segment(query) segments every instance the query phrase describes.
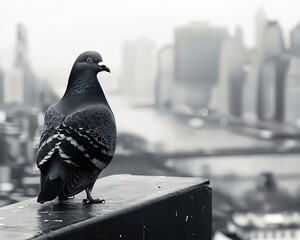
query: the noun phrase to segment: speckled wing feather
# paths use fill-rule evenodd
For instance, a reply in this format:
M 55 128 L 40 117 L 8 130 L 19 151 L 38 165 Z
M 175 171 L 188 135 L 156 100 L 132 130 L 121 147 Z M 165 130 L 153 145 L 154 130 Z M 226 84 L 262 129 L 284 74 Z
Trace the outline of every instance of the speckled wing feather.
M 53 108 L 49 109 L 45 116 L 45 124 L 41 139 L 40 145 L 37 158 L 37 164 L 40 167 L 50 158 L 56 149 L 59 151 L 59 154 L 62 159 L 71 166 L 78 167 L 82 167 L 86 168 L 95 166 L 100 170 L 106 167 L 112 159 L 116 144 L 116 129 L 114 117 L 109 108 L 103 105 L 92 105 L 74 113 L 66 117 L 57 113 Z
M 104 105 L 91 105 L 66 117 L 59 129 L 59 136 L 60 142 L 58 145 L 59 152 L 62 159 L 72 166 L 81 167 L 87 168 L 85 167 L 95 166 L 100 170 L 106 167 L 112 159 L 116 145 L 116 129 L 114 117 L 110 109 Z
M 44 125 L 40 140 L 39 148 L 37 156 L 37 163 L 38 167 L 41 167 L 44 163 L 48 161 L 53 154 L 59 141 L 58 136 L 58 129 L 61 125 L 64 119 L 64 115 L 60 114 L 59 112 L 55 110 L 55 105 L 51 105 L 46 112 L 44 121 Z
M 88 106 L 66 117 L 58 113 L 52 107 L 48 110 L 45 116 L 45 124 L 41 138 L 41 141 L 37 159 L 38 167 L 42 167 L 53 156 L 54 152 L 58 152 L 61 160 L 65 162 L 70 166 L 68 176 L 65 180 L 58 198 L 63 199 L 76 194 L 88 187 L 93 185 L 99 174 L 109 163 L 113 156 L 116 144 L 116 129 L 114 117 L 110 109 L 104 105 L 94 105 Z

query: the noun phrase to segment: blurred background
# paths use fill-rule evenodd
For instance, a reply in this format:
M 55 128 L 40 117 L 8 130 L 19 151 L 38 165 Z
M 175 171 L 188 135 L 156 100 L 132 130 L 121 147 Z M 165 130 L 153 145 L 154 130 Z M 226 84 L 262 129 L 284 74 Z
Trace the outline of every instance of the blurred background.
M 59 100 L 65 90 L 69 73 L 76 58 L 82 51 L 95 50 L 103 55 L 104 62 L 111 70 L 112 74 L 100 73 L 98 77 L 116 117 L 118 130 L 118 143 L 114 160 L 100 176 L 122 173 L 154 175 L 201 177 L 209 178 L 213 189 L 213 227 L 214 239 L 300 239 L 300 100 L 300 18 L 298 1 L 236 0 L 219 1 L 173 0 L 153 1 L 131 0 L 67 1 L 10 0 L 2 3 L 0 10 L 0 206 L 37 196 L 39 188 L 39 171 L 34 164 L 45 111 L 50 105 Z

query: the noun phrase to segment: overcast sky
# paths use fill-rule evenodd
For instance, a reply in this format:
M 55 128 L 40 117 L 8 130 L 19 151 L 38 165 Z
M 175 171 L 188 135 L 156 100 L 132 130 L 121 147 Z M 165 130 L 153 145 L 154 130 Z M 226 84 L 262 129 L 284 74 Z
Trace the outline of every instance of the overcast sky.
M 284 31 L 284 36 L 287 37 L 291 29 L 300 22 L 300 2 L 296 0 L 193 0 L 72 0 L 6 0 L 2 0 L 0 7 L 0 66 L 6 70 L 12 68 L 13 53 L 15 42 L 15 30 L 17 23 L 22 23 L 28 30 L 30 57 L 31 65 L 40 78 L 46 79 L 55 85 L 58 90 L 63 91 L 71 67 L 78 54 L 86 50 L 97 50 L 102 54 L 105 64 L 111 68 L 112 72 L 111 76 L 105 75 L 105 78 L 115 79 L 119 73 L 120 63 L 120 54 L 122 43 L 127 40 L 131 40 L 142 37 L 154 40 L 157 47 L 173 42 L 173 29 L 179 25 L 185 25 L 192 21 L 205 21 L 217 26 L 226 26 L 232 32 L 237 24 L 243 27 L 246 44 L 252 47 L 254 43 L 254 16 L 258 9 L 263 6 L 269 19 L 278 20 Z

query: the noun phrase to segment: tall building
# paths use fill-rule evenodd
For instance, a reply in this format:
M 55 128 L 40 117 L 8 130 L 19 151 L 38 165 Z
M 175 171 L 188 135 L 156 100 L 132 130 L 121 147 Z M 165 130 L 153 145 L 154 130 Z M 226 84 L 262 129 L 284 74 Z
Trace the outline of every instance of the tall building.
M 268 20 L 265 11 L 262 7 L 256 14 L 255 19 L 255 48 L 250 53 L 250 60 L 249 64 L 247 68 L 248 69 L 247 78 L 245 84 L 245 89 L 243 95 L 243 117 L 248 121 L 258 121 L 257 112 L 258 85 L 258 81 L 261 64 L 262 64 L 265 58 L 265 42 L 266 34 L 265 36 Z
M 22 24 L 18 24 L 16 28 L 16 38 L 15 57 L 15 67 L 24 68 L 28 68 L 28 36 L 27 29 Z
M 244 95 L 243 95 L 245 88 L 245 84 L 247 76 L 247 73 L 244 68 L 243 65 L 237 66 L 231 70 L 228 78 L 229 80 L 228 84 L 229 88 L 228 100 L 229 112 L 230 115 L 236 117 L 242 117 L 244 111 L 243 106 L 243 99 Z
M 291 31 L 290 38 L 291 43 L 290 46 L 290 53 L 295 56 L 300 57 L 300 24 L 299 24 Z
M 242 111 L 242 105 L 240 110 L 232 110 L 237 108 L 231 105 L 233 104 L 232 99 L 240 99 L 240 104 L 242 104 L 242 99 L 241 99 L 243 91 L 243 86 L 245 82 L 245 76 L 244 69 L 243 65 L 249 61 L 249 53 L 244 45 L 243 38 L 243 32 L 241 28 L 237 27 L 233 36 L 228 37 L 224 42 L 222 48 L 220 57 L 219 78 L 219 82 L 215 87 L 213 91 L 213 98 L 212 102 L 210 106 L 217 111 L 227 114 L 233 114 L 233 112 Z
M 286 123 L 294 125 L 300 126 L 300 110 L 299 106 L 300 98 L 300 57 L 296 56 L 298 57 L 291 57 L 291 61 L 289 67 L 287 71 L 285 82 L 285 96 L 284 107 L 285 111 L 284 112 L 285 114 L 284 119 Z
M 290 61 L 283 56 L 284 50 L 284 44 L 283 40 L 282 31 L 278 23 L 273 21 L 267 23 L 264 36 L 264 58 L 260 66 L 259 70 L 258 81 L 257 104 L 257 115 L 260 120 L 271 120 L 282 121 L 284 117 L 284 111 L 285 75 Z
M 4 74 L 2 70 L 0 68 L 0 107 L 3 106 L 4 102 Z
M 212 27 L 204 23 L 192 23 L 189 25 L 176 28 L 175 33 L 175 65 L 174 74 L 176 87 L 182 96 L 183 100 L 183 104 L 185 104 L 191 108 L 195 109 L 208 106 L 211 96 L 212 87 L 217 83 L 219 70 L 219 61 L 223 42 L 228 34 L 226 29 L 222 28 Z
M 24 79 L 23 73 L 20 69 L 16 68 L 17 69 L 14 68 L 6 74 L 5 75 L 5 82 L 4 86 L 5 92 L 4 90 L 5 99 L 5 103 L 8 104 L 23 104 L 24 100 L 24 91 L 23 93 Z
M 14 65 L 9 73 L 7 74 L 5 84 L 5 103 L 17 103 L 29 108 L 39 106 L 39 88 L 37 80 L 30 67 L 28 56 L 28 42 L 27 29 L 22 25 L 18 23 L 16 30 L 15 60 Z
M 155 94 L 155 79 L 156 67 L 155 44 L 153 41 L 146 39 L 139 39 L 132 41 L 128 41 L 123 44 L 121 63 L 121 80 L 119 84 L 121 92 L 129 98 L 130 102 L 136 105 L 150 104 L 154 104 Z
M 264 9 L 262 8 L 257 11 L 255 18 L 255 29 L 256 47 L 255 62 L 257 63 L 258 67 L 264 59 L 264 54 L 265 44 L 266 34 L 265 36 L 267 25 L 268 20 Z
M 39 105 L 39 92 L 37 79 L 31 69 L 28 54 L 28 35 L 27 30 L 23 25 L 19 24 L 17 26 L 17 37 L 15 53 L 15 68 L 16 68 L 20 69 L 23 73 L 23 101 L 26 106 L 31 107 L 35 106 L 35 107 Z
M 289 51 L 290 59 L 290 63 L 285 79 L 285 87 L 284 116 L 284 121 L 289 124 L 300 126 L 300 110 L 299 106 L 300 96 L 300 23 L 290 32 L 290 47 Z
M 257 57 L 257 53 L 256 49 L 254 50 L 249 50 L 249 62 L 243 67 L 246 71 L 246 78 L 242 92 L 243 97 L 242 106 L 243 112 L 242 117 L 247 121 L 249 121 L 254 122 L 258 120 L 257 115 L 257 102 L 258 80 L 258 72 Z
M 258 119 L 266 121 L 279 121 L 279 122 L 284 120 L 285 92 L 285 81 L 286 75 L 289 65 L 289 59 L 283 56 L 277 55 L 279 56 L 272 56 L 265 60 L 261 67 L 258 82 L 258 92 L 257 111 Z
M 158 51 L 158 68 L 157 73 L 156 80 L 155 99 L 156 107 L 161 108 L 169 108 L 171 107 L 172 103 L 177 96 L 173 96 L 173 90 L 172 90 L 174 83 L 174 47 L 172 46 L 165 46 Z
M 277 21 L 271 21 L 267 23 L 264 41 L 264 46 L 265 58 L 267 58 L 270 56 L 279 55 L 283 53 L 284 49 L 284 44 L 281 27 L 279 25 Z

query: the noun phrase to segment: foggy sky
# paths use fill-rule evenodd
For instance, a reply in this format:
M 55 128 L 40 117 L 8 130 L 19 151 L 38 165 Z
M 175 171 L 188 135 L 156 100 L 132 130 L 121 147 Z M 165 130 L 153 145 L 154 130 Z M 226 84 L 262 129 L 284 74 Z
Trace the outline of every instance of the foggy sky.
M 264 7 L 269 19 L 279 21 L 284 31 L 284 36 L 288 38 L 290 30 L 300 21 L 299 7 L 300 3 L 296 0 L 250 0 L 212 0 L 208 1 L 202 0 L 112 0 L 42 0 L 6 0 L 1 0 L 0 9 L 0 67 L 7 71 L 12 68 L 13 64 L 16 25 L 21 22 L 28 29 L 30 60 L 33 69 L 40 78 L 46 79 L 54 85 L 56 90 L 62 93 L 66 85 L 67 78 L 72 65 L 78 54 L 87 50 L 95 50 L 101 52 L 105 64 L 111 68 L 112 75 L 104 74 L 100 78 L 109 79 L 103 82 L 104 86 L 118 77 L 120 65 L 120 58 L 121 46 L 124 41 L 144 37 L 155 41 L 157 47 L 173 42 L 173 31 L 176 26 L 186 25 L 192 21 L 205 21 L 217 26 L 226 26 L 232 32 L 237 24 L 244 28 L 245 41 L 248 46 L 254 46 L 254 32 L 255 14 L 259 8 Z

